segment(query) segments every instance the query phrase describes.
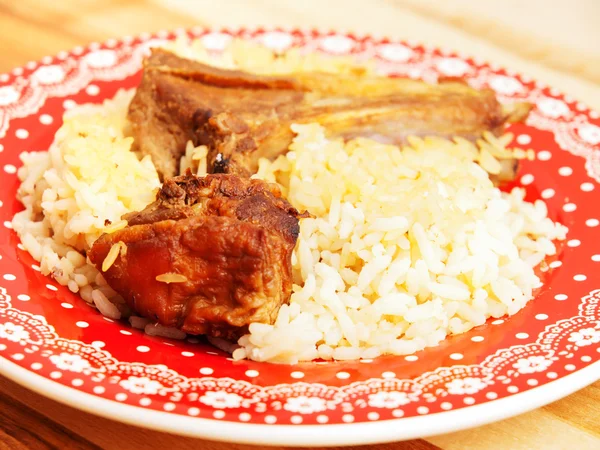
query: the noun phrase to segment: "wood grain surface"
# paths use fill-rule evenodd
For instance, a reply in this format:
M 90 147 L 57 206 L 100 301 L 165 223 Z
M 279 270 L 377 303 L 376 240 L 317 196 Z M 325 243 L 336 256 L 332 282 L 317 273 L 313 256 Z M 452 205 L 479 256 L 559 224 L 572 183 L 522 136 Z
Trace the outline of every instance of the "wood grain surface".
M 596 25 L 600 14 L 600 0 L 486 0 L 475 2 L 468 0 L 441 1 L 437 0 L 304 0 L 292 1 L 270 0 L 153 0 L 79 0 L 53 1 L 37 0 L 0 0 L 0 72 L 75 46 L 141 32 L 198 25 L 205 26 L 279 25 L 289 27 L 314 27 L 392 36 L 460 50 L 466 54 L 480 57 L 525 73 L 555 87 L 600 110 L 600 28 Z M 163 449 L 250 450 L 258 447 L 203 441 L 135 427 L 94 416 L 45 398 L 0 376 L 0 449 Z M 600 381 L 562 400 L 520 416 L 478 428 L 429 438 L 374 446 L 354 447 L 363 450 L 499 449 L 600 449 Z

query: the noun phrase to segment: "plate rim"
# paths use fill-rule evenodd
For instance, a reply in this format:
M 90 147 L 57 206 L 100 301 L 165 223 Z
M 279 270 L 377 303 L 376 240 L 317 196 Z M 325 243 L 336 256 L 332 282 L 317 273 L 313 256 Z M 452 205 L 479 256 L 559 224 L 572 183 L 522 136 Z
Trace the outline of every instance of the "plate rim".
M 101 417 L 139 427 L 177 434 L 183 436 L 233 443 L 273 446 L 282 445 L 295 447 L 302 446 L 315 447 L 319 446 L 366 445 L 428 437 L 477 427 L 525 413 L 563 398 L 600 380 L 600 360 L 575 372 L 535 388 L 493 401 L 455 410 L 419 416 L 345 424 L 299 425 L 270 425 L 234 422 L 195 417 L 190 417 L 124 404 L 92 395 L 61 384 L 25 369 L 0 355 L 0 373 L 23 387 L 63 404 Z

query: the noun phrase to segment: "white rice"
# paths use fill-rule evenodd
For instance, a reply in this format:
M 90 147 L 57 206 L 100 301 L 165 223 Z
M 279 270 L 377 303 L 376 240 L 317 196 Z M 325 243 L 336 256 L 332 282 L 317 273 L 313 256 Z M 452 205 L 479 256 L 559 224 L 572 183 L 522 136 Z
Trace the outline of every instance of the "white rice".
M 234 351 L 233 357 L 280 363 L 292 363 L 319 358 L 345 360 L 375 357 L 384 354 L 408 354 L 439 343 L 449 335 L 462 333 L 485 322 L 487 318 L 514 314 L 524 307 L 540 283 L 532 268 L 555 251 L 553 239 L 564 239 L 567 228 L 548 219 L 546 205 L 540 199 L 533 204 L 524 202 L 524 189 L 516 189 L 507 194 L 494 187 L 487 174 L 475 161 L 479 152 L 473 144 L 460 140 L 454 143 L 443 139 L 411 139 L 411 146 L 401 149 L 362 138 L 348 143 L 327 139 L 320 125 L 293 125 L 297 135 L 288 154 L 274 161 L 261 160 L 258 177 L 282 184 L 289 200 L 297 209 L 310 211 L 316 218 L 302 219 L 300 236 L 293 256 L 294 286 L 290 304 L 282 307 L 274 325 L 252 324 L 247 335 L 239 340 L 240 348 Z
M 290 202 L 298 209 L 311 211 L 315 218 L 304 219 L 293 258 L 294 286 L 290 304 L 282 306 L 274 325 L 254 323 L 236 345 L 217 339 L 213 344 L 233 353 L 233 358 L 286 363 L 314 360 L 374 358 L 382 354 L 409 354 L 484 323 L 487 318 L 514 314 L 523 308 L 540 282 L 532 268 L 557 251 L 552 241 L 565 238 L 566 228 L 549 220 L 545 202 L 525 203 L 522 188 L 504 194 L 492 185 L 488 173 L 499 169 L 496 159 L 507 157 L 507 139 L 488 135 L 477 147 L 463 140 L 413 139 L 409 148 L 400 149 L 363 139 L 345 143 L 326 139 L 319 125 L 294 125 L 297 135 L 289 153 L 273 162 L 261 161 L 257 177 L 280 183 Z M 160 181 L 149 157 L 139 161 L 131 151 L 132 138 L 127 137 L 126 109 L 133 92 L 122 92 L 102 105 L 81 105 L 68 112 L 49 152 L 22 153 L 18 197 L 26 207 L 13 218 L 13 225 L 27 251 L 40 263 L 42 273 L 53 277 L 109 318 L 129 317 L 131 325 L 153 335 L 183 339 L 184 332 L 152 323 L 147 319 L 131 315 L 122 297 L 109 287 L 99 271 L 84 256 L 98 235 L 124 227 L 123 214 L 141 209 L 153 200 Z M 358 71 L 355 62 L 342 58 L 327 58 L 316 54 L 302 55 L 295 50 L 276 57 L 271 51 L 238 41 L 224 54 L 209 54 L 198 42 L 177 42 L 166 46 L 183 56 L 225 67 L 264 73 L 285 73 L 310 70 L 338 73 Z M 188 144 L 180 166 L 200 175 L 206 174 L 206 147 Z
M 23 165 L 17 173 L 21 183 L 18 192 L 18 197 L 26 209 L 16 214 L 12 223 L 25 248 L 39 264 L 42 273 L 53 277 L 59 284 L 67 286 L 72 292 L 79 293 L 84 300 L 109 318 L 118 319 L 126 309 L 123 299 L 107 285 L 101 274 L 86 258 L 85 253 L 102 233 L 126 226 L 126 222 L 120 219 L 123 214 L 141 209 L 154 200 L 156 191 L 160 185 L 157 173 L 149 157 L 139 161 L 130 148 L 134 140 L 126 135 L 126 111 L 134 91 L 120 91 L 114 99 L 105 101 L 102 105 L 82 105 L 65 114 L 63 125 L 58 131 L 48 152 L 25 152 L 20 155 Z

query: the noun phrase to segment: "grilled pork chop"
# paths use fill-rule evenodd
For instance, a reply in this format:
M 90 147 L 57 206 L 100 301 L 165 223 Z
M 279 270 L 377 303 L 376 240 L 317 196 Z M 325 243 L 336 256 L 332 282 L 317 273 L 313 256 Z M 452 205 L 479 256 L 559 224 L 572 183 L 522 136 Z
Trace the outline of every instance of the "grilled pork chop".
M 292 287 L 291 256 L 299 231 L 298 217 L 303 217 L 281 195 L 277 187 L 258 180 L 245 179 L 232 175 L 218 174 L 200 178 L 188 174 L 166 180 L 159 192 L 155 202 L 142 211 L 123 216 L 128 222 L 128 227 L 110 234 L 104 234 L 95 242 L 89 254 L 90 260 L 100 269 L 114 245 L 125 248 L 103 274 L 109 285 L 120 294 L 136 313 L 170 327 L 176 327 L 189 333 L 234 339 L 242 335 L 251 322 L 273 323 L 281 304 L 288 302 Z
M 181 58 L 165 50 L 155 49 L 145 61 L 142 81 L 130 105 L 129 117 L 138 151 L 150 155 L 161 176 L 168 177 L 176 175 L 188 140 L 208 147 L 208 173 L 231 173 L 248 176 L 256 172 L 260 157 L 274 158 L 286 151 L 294 136 L 290 128 L 291 123 L 317 122 L 325 126 L 330 136 L 348 138 L 364 136 L 388 143 L 402 144 L 409 135 L 459 136 L 474 140 L 487 130 L 500 135 L 506 121 L 514 118 L 506 114 L 491 90 L 476 90 L 462 83 L 451 82 L 432 85 L 417 81 L 359 75 L 334 75 L 322 73 L 300 73 L 288 76 L 265 76 L 215 68 L 201 63 Z M 517 160 L 506 160 L 499 178 L 510 179 L 516 175 Z

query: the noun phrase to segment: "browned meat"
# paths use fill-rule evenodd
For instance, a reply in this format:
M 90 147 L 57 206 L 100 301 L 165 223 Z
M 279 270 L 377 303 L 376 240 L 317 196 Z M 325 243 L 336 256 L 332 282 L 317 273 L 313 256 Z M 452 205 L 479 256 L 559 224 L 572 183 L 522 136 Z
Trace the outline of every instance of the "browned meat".
M 234 173 L 246 176 L 256 172 L 259 157 L 273 158 L 286 151 L 293 137 L 291 123 L 317 122 L 325 126 L 331 136 L 351 137 L 364 136 L 391 143 L 402 143 L 408 135 L 460 136 L 475 140 L 487 129 L 499 135 L 508 117 L 491 90 L 475 90 L 463 83 L 451 82 L 432 85 L 417 81 L 357 75 L 333 75 L 322 73 L 303 73 L 282 77 L 254 75 L 238 71 L 222 70 L 182 58 L 163 50 L 155 50 L 145 62 L 143 79 L 130 106 L 129 113 L 135 140 L 141 153 L 150 154 L 161 175 L 167 177 L 177 174 L 180 157 L 184 154 L 186 142 L 190 140 L 196 145 L 207 145 L 209 149 L 208 160 L 209 173 Z M 507 173 L 514 175 L 514 160 L 506 163 Z
M 302 217 L 281 195 L 277 187 L 259 180 L 243 179 L 233 175 L 218 174 L 200 178 L 188 175 L 167 180 L 157 195 L 157 200 L 142 211 L 125 216 L 129 225 L 120 231 L 102 235 L 94 244 L 89 254 L 91 260 L 100 270 L 113 245 L 122 243 L 127 247 L 103 275 L 111 287 L 118 292 L 137 313 L 167 326 L 180 328 L 185 332 L 232 339 L 241 335 L 251 322 L 273 323 L 281 305 L 289 300 L 291 293 L 291 256 L 299 231 L 298 217 Z

